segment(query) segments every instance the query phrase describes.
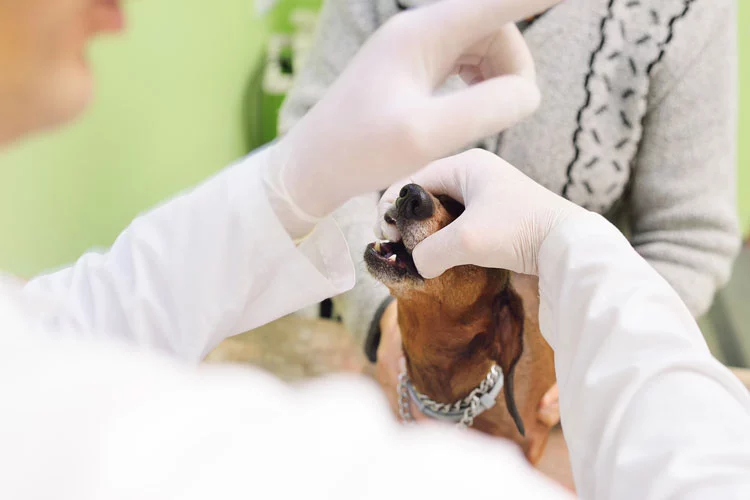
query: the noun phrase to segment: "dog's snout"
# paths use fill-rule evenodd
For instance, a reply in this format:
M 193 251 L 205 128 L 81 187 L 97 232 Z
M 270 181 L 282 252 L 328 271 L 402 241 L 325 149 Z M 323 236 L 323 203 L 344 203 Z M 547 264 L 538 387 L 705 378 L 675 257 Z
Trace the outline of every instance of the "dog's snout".
M 415 184 L 408 184 L 402 188 L 396 201 L 396 206 L 399 216 L 411 220 L 424 220 L 432 216 L 434 212 L 434 206 L 433 201 L 429 194 L 421 187 Z

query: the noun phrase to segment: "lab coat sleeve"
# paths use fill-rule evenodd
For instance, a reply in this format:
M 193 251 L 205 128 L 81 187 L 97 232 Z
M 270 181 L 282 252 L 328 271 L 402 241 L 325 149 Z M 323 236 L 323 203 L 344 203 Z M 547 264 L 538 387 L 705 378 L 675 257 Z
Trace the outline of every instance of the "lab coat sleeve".
M 569 448 L 577 490 L 584 499 L 630 500 L 634 498 L 729 499 L 750 499 L 750 397 L 737 378 L 711 355 L 691 313 L 666 281 L 642 259 L 612 225 L 596 214 L 573 215 L 547 237 L 539 254 L 540 290 L 540 326 L 543 334 L 553 348 L 560 396 L 561 421 Z
M 311 304 L 350 289 L 354 281 L 354 271 L 346 243 L 332 218 L 325 219 L 298 246 L 292 241 L 269 204 L 262 176 L 267 160 L 267 149 L 239 161 L 198 187 L 137 218 L 118 238 L 107 253 L 88 253 L 67 269 L 34 279 L 25 288 L 25 295 L 53 306 L 42 317 L 42 328 L 79 336 L 109 336 L 172 354 L 186 361 L 198 361 L 226 337 L 244 332 Z

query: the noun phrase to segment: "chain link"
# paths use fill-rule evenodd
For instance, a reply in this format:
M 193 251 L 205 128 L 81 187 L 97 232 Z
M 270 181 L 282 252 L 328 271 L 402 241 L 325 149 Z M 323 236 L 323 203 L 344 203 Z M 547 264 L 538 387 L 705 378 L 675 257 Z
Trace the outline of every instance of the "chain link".
M 407 424 L 415 423 L 411 411 L 407 383 L 408 385 L 408 376 L 405 371 L 399 375 L 398 396 L 399 415 L 402 421 Z
M 479 398 L 475 396 L 472 400 L 469 407 L 465 410 L 463 416 L 462 414 L 461 420 L 457 423 L 457 427 L 464 429 L 468 428 L 472 426 L 475 418 L 479 412 Z
M 475 388 L 464 398 L 451 404 L 439 403 L 422 394 L 415 390 L 416 397 L 423 406 L 436 413 L 448 414 L 460 411 L 464 413 L 456 424 L 457 428 L 466 429 L 473 425 L 475 417 L 482 413 L 481 398 L 490 392 L 500 377 L 501 372 L 498 366 L 494 365 L 480 384 Z M 402 421 L 407 424 L 415 423 L 410 406 L 410 396 L 408 387 L 409 381 L 408 374 L 404 371 L 399 375 L 398 392 L 398 403 L 399 415 Z

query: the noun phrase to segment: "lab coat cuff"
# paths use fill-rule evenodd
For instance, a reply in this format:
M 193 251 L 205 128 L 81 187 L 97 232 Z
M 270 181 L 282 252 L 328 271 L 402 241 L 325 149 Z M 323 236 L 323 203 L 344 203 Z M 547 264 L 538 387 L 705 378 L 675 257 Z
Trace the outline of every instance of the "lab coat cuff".
M 318 223 L 313 231 L 297 244 L 298 252 L 302 258 L 314 267 L 323 281 L 320 286 L 327 291 L 322 299 L 329 298 L 350 290 L 355 285 L 355 272 L 354 265 L 351 259 L 348 246 L 343 234 L 333 218 L 329 216 Z
M 319 221 L 311 232 L 302 238 L 293 239 L 267 199 L 255 201 L 253 209 L 254 218 L 269 221 L 263 230 L 264 246 L 274 249 L 275 255 L 284 257 L 278 263 L 286 268 L 285 275 L 296 274 L 311 303 L 340 294 L 352 288 L 355 282 L 355 272 L 345 237 L 331 215 Z M 241 175 L 250 177 L 247 182 L 256 182 L 260 185 L 253 192 L 266 194 L 260 178 L 249 168 L 241 171 Z M 246 182 L 232 181 L 232 186 L 247 186 Z M 246 196 L 244 189 L 241 196 Z
M 356 281 L 354 267 L 345 237 L 332 216 L 317 220 L 313 229 L 303 236 L 294 238 L 290 231 L 289 220 L 284 220 L 277 211 L 278 208 L 269 197 L 274 192 L 273 183 L 268 182 L 269 169 L 279 170 L 274 164 L 277 160 L 273 154 L 275 146 L 273 143 L 260 148 L 229 169 L 230 174 L 228 180 L 229 185 L 238 190 L 235 197 L 240 200 L 247 200 L 248 195 L 247 186 L 251 184 L 257 184 L 250 192 L 261 194 L 262 199 L 249 201 L 254 205 L 252 211 L 255 220 L 269 221 L 264 230 L 265 247 L 274 249 L 275 258 L 269 259 L 269 263 L 275 260 L 285 268 L 284 276 L 296 276 L 300 288 L 293 293 L 288 294 L 288 299 L 299 308 L 342 293 L 351 289 Z M 290 200 L 282 194 L 278 199 L 287 202 L 284 206 L 288 209 Z M 303 296 L 309 304 L 299 305 Z M 231 173 L 244 178 L 233 180 Z M 257 168 L 265 169 L 262 175 L 258 175 Z

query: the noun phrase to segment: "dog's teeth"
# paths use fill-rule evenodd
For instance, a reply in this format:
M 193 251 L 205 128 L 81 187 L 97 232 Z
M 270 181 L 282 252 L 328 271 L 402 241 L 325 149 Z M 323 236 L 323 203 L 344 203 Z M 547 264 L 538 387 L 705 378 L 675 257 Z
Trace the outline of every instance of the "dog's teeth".
M 375 242 L 374 246 L 374 250 L 379 253 L 381 250 L 381 244 L 378 240 L 378 242 Z
M 397 258 L 396 254 L 394 254 L 387 258 L 390 262 L 394 262 L 398 259 Z

